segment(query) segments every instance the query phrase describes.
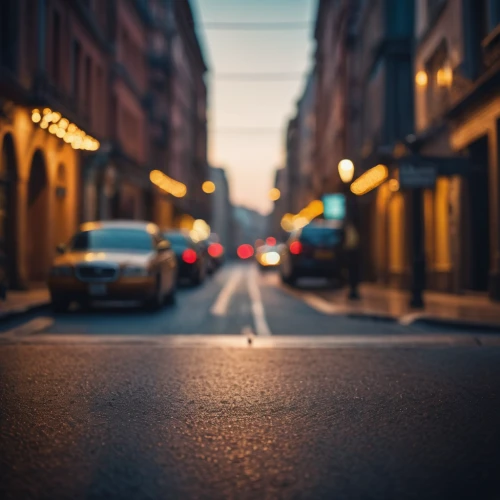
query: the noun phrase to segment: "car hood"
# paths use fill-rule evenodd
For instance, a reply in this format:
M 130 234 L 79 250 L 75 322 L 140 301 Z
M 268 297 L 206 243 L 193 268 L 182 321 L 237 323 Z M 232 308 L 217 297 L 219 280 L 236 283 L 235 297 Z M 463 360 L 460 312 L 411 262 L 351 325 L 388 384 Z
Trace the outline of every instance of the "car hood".
M 102 251 L 100 252 L 69 252 L 57 257 L 54 261 L 54 265 L 74 265 L 84 263 L 90 263 L 94 262 L 105 263 L 111 263 L 121 265 L 127 265 L 146 266 L 154 255 L 154 252 L 114 252 Z

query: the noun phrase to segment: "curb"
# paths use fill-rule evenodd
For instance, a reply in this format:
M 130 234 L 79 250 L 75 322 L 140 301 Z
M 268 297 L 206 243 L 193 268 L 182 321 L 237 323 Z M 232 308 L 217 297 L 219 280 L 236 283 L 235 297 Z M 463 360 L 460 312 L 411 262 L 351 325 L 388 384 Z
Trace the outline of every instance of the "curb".
M 500 324 L 497 324 L 450 319 L 434 317 L 422 317 L 424 318 L 419 318 L 408 324 L 410 325 L 414 325 L 437 326 L 451 329 L 468 331 L 475 330 L 483 332 L 500 334 Z
M 12 319 L 14 319 L 29 313 L 38 311 L 44 309 L 50 305 L 50 300 L 45 300 L 47 301 L 38 302 L 23 306 L 12 308 L 7 311 L 0 311 L 0 323 L 3 323 Z
M 398 317 L 387 314 L 372 313 L 352 312 L 348 312 L 345 316 L 351 319 L 377 321 L 394 323 L 399 321 Z

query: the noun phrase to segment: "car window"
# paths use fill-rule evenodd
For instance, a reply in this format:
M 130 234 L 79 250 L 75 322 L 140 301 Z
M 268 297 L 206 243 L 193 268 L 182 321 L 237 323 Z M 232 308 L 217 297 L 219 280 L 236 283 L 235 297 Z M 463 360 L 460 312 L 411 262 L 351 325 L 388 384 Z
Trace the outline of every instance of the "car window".
M 151 251 L 154 247 L 153 239 L 149 233 L 140 229 L 118 228 L 103 228 L 87 231 L 83 231 L 75 235 L 71 241 L 69 247 L 72 250 L 88 251 L 93 250 L 97 251 L 102 250 L 124 250 Z
M 299 238 L 301 242 L 305 244 L 316 245 L 334 245 L 340 243 L 342 238 L 342 234 L 341 230 L 321 227 L 305 227 L 302 231 Z

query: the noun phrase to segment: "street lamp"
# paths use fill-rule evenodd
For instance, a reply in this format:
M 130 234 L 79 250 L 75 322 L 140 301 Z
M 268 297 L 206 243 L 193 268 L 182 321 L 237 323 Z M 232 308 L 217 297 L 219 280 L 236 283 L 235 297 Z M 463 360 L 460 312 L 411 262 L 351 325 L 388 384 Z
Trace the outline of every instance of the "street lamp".
M 272 201 L 276 201 L 281 197 L 281 193 L 279 189 L 277 188 L 272 188 L 269 192 L 269 199 Z
M 339 162 L 338 167 L 339 175 L 345 187 L 346 205 L 346 246 L 348 261 L 349 287 L 349 299 L 354 300 L 359 299 L 358 285 L 359 281 L 359 237 L 355 222 L 354 206 L 355 200 L 353 195 L 349 186 L 354 176 L 354 165 L 352 161 L 348 159 L 344 159 Z
M 338 167 L 339 175 L 343 183 L 347 184 L 351 182 L 353 178 L 354 174 L 354 165 L 352 161 L 348 159 L 344 159 L 339 162 Z
M 206 181 L 202 184 L 202 188 L 203 192 L 207 194 L 211 194 L 215 192 L 216 188 L 215 184 L 211 181 Z

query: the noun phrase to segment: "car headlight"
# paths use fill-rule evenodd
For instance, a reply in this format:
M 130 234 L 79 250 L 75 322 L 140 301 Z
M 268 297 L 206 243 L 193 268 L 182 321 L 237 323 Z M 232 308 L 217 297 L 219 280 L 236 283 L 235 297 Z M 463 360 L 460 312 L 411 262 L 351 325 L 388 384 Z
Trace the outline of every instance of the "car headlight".
M 71 277 L 73 274 L 73 268 L 70 266 L 53 266 L 50 273 L 52 277 Z
M 125 277 L 145 277 L 149 276 L 149 272 L 147 268 L 143 267 L 133 266 L 127 266 L 122 269 L 122 276 Z

